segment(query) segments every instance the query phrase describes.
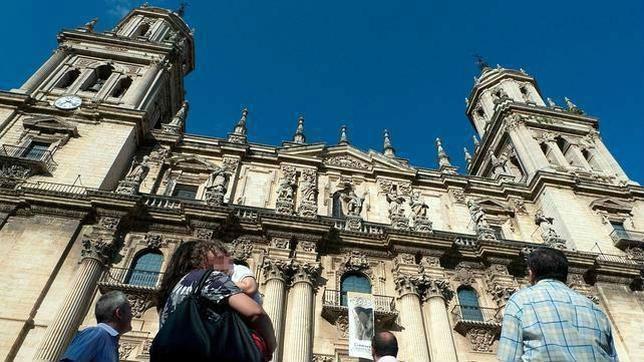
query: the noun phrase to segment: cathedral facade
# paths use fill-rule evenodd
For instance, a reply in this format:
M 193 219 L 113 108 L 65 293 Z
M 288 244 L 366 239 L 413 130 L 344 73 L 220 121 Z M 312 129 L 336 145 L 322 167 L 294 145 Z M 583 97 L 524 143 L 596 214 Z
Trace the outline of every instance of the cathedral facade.
M 61 30 L 56 51 L 20 88 L 0 92 L 0 230 L 1 273 L 0 356 L 8 360 L 56 361 L 78 329 L 95 323 L 92 307 L 98 295 L 114 289 L 125 292 L 133 305 L 134 329 L 119 340 L 122 361 L 148 361 L 150 343 L 158 328 L 158 317 L 152 298 L 174 249 L 185 239 L 223 239 L 236 259 L 246 262 L 257 275 L 266 310 L 274 324 L 279 343 L 275 362 L 349 361 L 346 292 L 357 291 L 373 294 L 376 330 L 391 330 L 398 336 L 401 361 L 494 361 L 504 305 L 512 293 L 527 285 L 525 254 L 542 245 L 563 250 L 571 264 L 568 285 L 604 308 L 612 324 L 616 347 L 621 361 L 635 361 L 644 354 L 642 274 L 644 267 L 644 188 L 628 177 L 600 139 L 598 121 L 567 99 L 563 107 L 543 98 L 535 79 L 524 71 L 484 65 L 466 101 L 466 112 L 477 134 L 473 151 L 464 150 L 468 169 L 458 173 L 438 138 L 435 143 L 439 168 L 423 168 L 397 156 L 390 136 L 385 130 L 382 151 L 365 151 L 351 146 L 349 129 L 341 128 L 337 145 L 307 141 L 303 117 L 294 122 L 291 140 L 271 147 L 247 139 L 247 127 L 253 127 L 252 114 L 242 110 L 239 120 L 231 120 L 231 132 L 218 139 L 184 133 L 190 107 L 184 98 L 183 79 L 195 68 L 194 40 L 190 29 L 178 12 L 145 6 L 132 10 L 111 31 L 95 32 L 94 21 L 76 29 Z

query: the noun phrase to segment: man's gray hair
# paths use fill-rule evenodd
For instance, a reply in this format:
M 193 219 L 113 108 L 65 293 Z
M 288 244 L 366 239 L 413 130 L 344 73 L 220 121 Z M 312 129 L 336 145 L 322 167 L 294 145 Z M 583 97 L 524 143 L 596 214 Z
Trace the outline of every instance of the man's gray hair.
M 119 291 L 110 291 L 99 298 L 96 304 L 95 309 L 95 315 L 98 323 L 108 322 L 114 320 L 114 313 L 117 308 L 123 308 L 124 306 L 130 304 L 126 296 L 123 292 Z

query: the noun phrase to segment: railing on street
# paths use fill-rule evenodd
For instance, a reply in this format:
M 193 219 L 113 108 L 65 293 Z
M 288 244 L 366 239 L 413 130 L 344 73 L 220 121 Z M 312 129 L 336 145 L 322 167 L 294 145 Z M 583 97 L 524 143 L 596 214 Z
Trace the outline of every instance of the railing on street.
M 100 280 L 99 284 L 112 287 L 125 287 L 139 289 L 139 288 L 151 290 L 157 288 L 161 281 L 163 273 L 154 271 L 141 270 L 130 268 L 126 268 L 112 267 L 105 272 Z

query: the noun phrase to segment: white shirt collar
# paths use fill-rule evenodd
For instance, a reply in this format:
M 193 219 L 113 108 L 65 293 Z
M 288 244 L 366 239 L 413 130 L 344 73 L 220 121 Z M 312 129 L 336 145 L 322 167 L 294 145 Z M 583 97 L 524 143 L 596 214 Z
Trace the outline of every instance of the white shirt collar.
M 384 357 L 380 357 L 376 362 L 396 362 L 399 361 L 395 358 L 397 357 L 390 356 L 382 356 Z
M 119 332 L 109 325 L 105 323 L 100 323 L 96 326 L 103 329 L 109 333 L 111 335 L 109 336 L 115 337 L 119 335 Z

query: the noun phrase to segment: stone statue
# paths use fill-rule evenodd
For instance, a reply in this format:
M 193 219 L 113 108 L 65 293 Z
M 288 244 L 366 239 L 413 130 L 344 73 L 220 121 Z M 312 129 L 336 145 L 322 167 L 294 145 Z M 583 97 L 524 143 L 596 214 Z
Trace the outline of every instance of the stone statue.
M 227 190 L 228 183 L 230 176 L 223 167 L 217 167 L 212 170 L 205 184 L 206 198 L 207 203 L 211 205 L 219 205 L 223 204 L 223 200 Z
M 507 152 L 502 152 L 498 159 L 494 154 L 492 150 L 488 153 L 490 154 L 491 164 L 493 168 L 493 176 L 503 175 L 508 175 L 507 167 L 508 157 Z
M 301 174 L 301 180 L 300 184 L 301 192 L 301 199 L 299 209 L 300 216 L 309 217 L 313 217 L 317 216 L 317 199 L 318 195 L 317 178 L 317 173 L 313 170 L 304 170 Z
M 389 213 L 390 217 L 402 216 L 404 210 L 402 206 L 405 201 L 404 197 L 397 194 L 392 189 L 386 194 L 386 198 L 389 204 Z
M 550 246 L 561 249 L 566 249 L 566 241 L 559 237 L 553 226 L 554 218 L 550 217 L 546 217 L 542 210 L 538 210 L 535 214 L 535 224 L 538 225 L 541 230 L 541 235 L 545 243 Z
M 134 182 L 139 183 L 144 179 L 147 174 L 149 170 L 149 156 L 145 155 L 142 159 L 141 162 L 137 163 L 136 160 L 133 160 L 130 170 L 126 176 L 126 180 Z
M 583 114 L 583 111 L 567 97 L 564 97 L 569 113 L 570 112 L 578 114 Z
M 420 218 L 427 218 L 427 215 L 429 207 L 421 198 L 419 192 L 413 192 L 409 202 L 415 219 Z
M 547 96 L 546 100 L 548 104 L 548 106 L 551 108 L 555 108 L 559 106 L 550 98 L 548 97 Z
M 350 189 L 346 195 L 345 194 L 345 199 L 347 207 L 347 214 L 350 216 L 359 217 L 361 213 L 363 204 L 365 198 L 357 196 L 353 189 Z
M 180 129 L 183 125 L 187 116 L 187 114 L 189 109 L 189 105 L 187 101 L 184 101 L 181 107 L 177 112 L 170 123 L 168 124 L 171 126 L 176 127 Z
M 94 18 L 88 22 L 83 26 L 88 32 L 93 32 L 94 30 L 95 25 L 96 25 L 99 19 L 97 18 L 98 17 Z
M 489 225 L 486 219 L 486 215 L 482 208 L 478 204 L 472 200 L 468 200 L 467 205 L 472 219 L 476 225 L 478 229 L 489 229 Z
M 284 175 L 281 180 L 279 187 L 277 191 L 278 194 L 276 204 L 276 212 L 283 214 L 294 214 L 295 199 L 294 199 L 296 183 L 296 172 L 288 172 L 287 173 L 285 169 Z

